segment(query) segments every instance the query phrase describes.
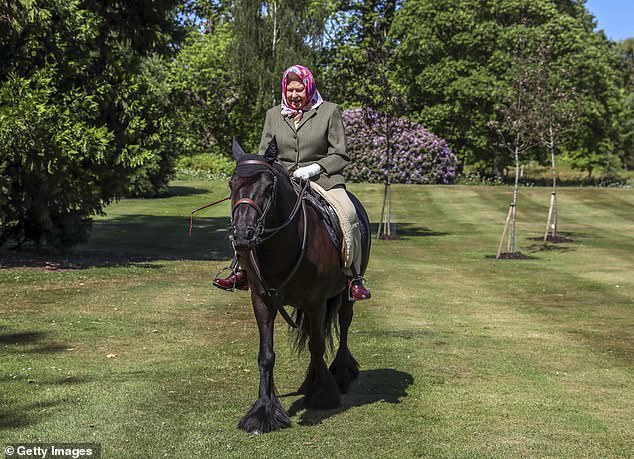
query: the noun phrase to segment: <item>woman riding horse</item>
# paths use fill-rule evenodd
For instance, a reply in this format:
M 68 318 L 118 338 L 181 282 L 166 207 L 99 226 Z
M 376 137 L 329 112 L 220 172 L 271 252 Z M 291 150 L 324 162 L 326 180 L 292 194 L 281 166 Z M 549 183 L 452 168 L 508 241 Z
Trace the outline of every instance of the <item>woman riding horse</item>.
M 282 104 L 267 111 L 266 118 L 258 154 L 263 155 L 274 137 L 278 146 L 278 158 L 294 177 L 311 181 L 311 187 L 324 197 L 334 208 L 339 218 L 343 235 L 343 263 L 348 280 L 350 297 L 354 301 L 369 299 L 371 295 L 361 276 L 361 234 L 356 210 L 346 191 L 342 172 L 350 160 L 346 153 L 346 145 L 343 124 L 338 107 L 334 104 L 323 100 L 315 85 L 312 73 L 306 67 L 295 65 L 285 71 L 282 80 Z M 217 278 L 212 282 L 216 287 L 230 291 L 234 289 L 248 290 L 247 273 L 238 266 L 236 256 L 231 265 L 232 274 L 225 278 Z

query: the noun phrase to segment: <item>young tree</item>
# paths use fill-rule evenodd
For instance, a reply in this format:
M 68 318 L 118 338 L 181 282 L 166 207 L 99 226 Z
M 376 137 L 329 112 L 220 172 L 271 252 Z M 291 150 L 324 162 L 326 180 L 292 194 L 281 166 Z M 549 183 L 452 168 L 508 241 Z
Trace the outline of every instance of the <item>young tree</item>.
M 561 143 L 573 131 L 580 113 L 578 98 L 575 88 L 565 83 L 570 81 L 568 72 L 564 69 L 556 75 L 552 63 L 552 48 L 548 45 L 543 45 L 537 51 L 537 59 L 535 63 L 535 92 L 533 101 L 535 109 L 540 115 L 536 117 L 535 134 L 540 143 L 546 150 L 550 157 L 552 180 L 552 187 L 550 204 L 544 237 L 544 242 L 549 241 L 556 242 L 560 241 L 558 234 L 557 172 L 556 159 Z
M 384 119 L 378 120 L 376 116 L 368 117 L 367 124 L 377 123 L 377 131 L 383 132 L 385 139 L 384 195 L 381 216 L 376 238 L 396 239 L 397 235 L 391 222 L 391 190 L 393 159 L 393 120 L 405 110 L 402 104 L 397 104 L 397 93 L 394 88 L 391 63 L 394 45 L 390 33 L 395 14 L 402 3 L 398 0 L 375 0 L 367 1 L 343 0 L 335 3 L 337 9 L 331 23 L 331 40 L 325 50 L 326 61 L 325 65 L 326 83 L 329 92 L 335 101 L 347 107 L 366 107 L 372 109 L 363 113 L 381 113 Z
M 538 115 L 534 102 L 534 98 L 536 91 L 536 84 L 534 60 L 527 51 L 526 36 L 521 35 L 518 40 L 518 45 L 515 51 L 510 74 L 512 78 L 511 89 L 498 107 L 498 119 L 487 124 L 498 134 L 501 144 L 511 155 L 514 163 L 515 175 L 512 204 L 511 202 L 496 257 L 501 259 L 504 240 L 510 223 L 511 227 L 508 239 L 507 256 L 512 257 L 521 255 L 516 249 L 516 212 L 518 199 L 520 168 L 520 159 L 528 151 L 536 145 L 535 132 Z

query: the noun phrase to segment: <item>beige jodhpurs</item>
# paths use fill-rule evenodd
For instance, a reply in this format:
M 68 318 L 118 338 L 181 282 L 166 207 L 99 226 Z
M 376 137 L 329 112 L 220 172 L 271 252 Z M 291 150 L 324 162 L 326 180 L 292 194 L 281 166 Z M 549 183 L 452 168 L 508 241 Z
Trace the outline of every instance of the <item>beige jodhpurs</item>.
M 356 273 L 360 275 L 361 266 L 362 248 L 361 234 L 356 210 L 352 202 L 348 196 L 344 188 L 334 188 L 327 191 L 313 181 L 311 184 L 312 188 L 325 198 L 333 207 L 339 219 L 343 235 L 342 251 L 341 256 L 347 277 L 354 275 L 349 267 L 354 266 Z

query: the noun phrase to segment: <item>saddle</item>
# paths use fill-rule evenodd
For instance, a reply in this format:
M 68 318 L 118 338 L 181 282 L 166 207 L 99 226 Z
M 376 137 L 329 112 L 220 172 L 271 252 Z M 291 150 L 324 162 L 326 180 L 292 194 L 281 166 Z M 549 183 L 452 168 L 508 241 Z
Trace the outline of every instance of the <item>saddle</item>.
M 314 209 L 321 218 L 332 242 L 339 252 L 341 253 L 343 237 L 339 219 L 334 209 L 325 198 L 315 191 L 312 187 L 308 186 L 304 196 L 306 203 Z M 301 184 L 293 180 L 292 183 L 297 193 L 301 192 Z

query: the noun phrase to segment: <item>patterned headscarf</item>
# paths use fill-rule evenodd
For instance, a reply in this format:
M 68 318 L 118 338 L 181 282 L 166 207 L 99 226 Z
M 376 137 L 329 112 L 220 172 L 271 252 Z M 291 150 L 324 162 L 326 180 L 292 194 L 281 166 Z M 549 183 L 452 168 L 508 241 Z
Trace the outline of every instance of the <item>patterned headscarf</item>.
M 284 73 L 282 80 L 282 98 L 281 111 L 282 115 L 292 117 L 298 122 L 301 120 L 304 110 L 296 110 L 291 107 L 286 98 L 286 92 L 288 81 L 288 75 L 291 73 L 298 75 L 306 90 L 307 98 L 310 102 L 308 110 L 315 108 L 321 104 L 323 100 L 319 92 L 316 87 L 313 75 L 307 68 L 300 65 L 295 65 L 288 68 Z

